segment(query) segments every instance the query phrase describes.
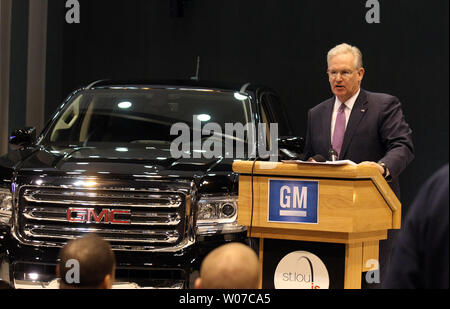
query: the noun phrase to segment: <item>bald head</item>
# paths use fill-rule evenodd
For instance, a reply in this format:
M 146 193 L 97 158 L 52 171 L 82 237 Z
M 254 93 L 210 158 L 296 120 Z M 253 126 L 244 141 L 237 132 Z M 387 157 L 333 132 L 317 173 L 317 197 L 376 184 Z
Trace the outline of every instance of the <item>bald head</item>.
M 115 265 L 115 256 L 108 242 L 99 236 L 93 234 L 89 234 L 81 238 L 69 241 L 61 250 L 59 256 L 60 260 L 57 271 L 61 280 L 60 284 L 62 288 L 111 288 L 114 279 Z M 76 266 L 73 261 L 79 265 L 79 277 L 74 272 Z M 67 279 L 70 279 L 68 283 Z M 77 278 L 80 280 L 75 280 Z
M 200 277 L 196 282 L 196 288 L 211 289 L 257 289 L 259 284 L 259 262 L 256 253 L 249 247 L 240 243 L 230 243 L 217 248 L 208 254 L 202 264 L 200 272 Z

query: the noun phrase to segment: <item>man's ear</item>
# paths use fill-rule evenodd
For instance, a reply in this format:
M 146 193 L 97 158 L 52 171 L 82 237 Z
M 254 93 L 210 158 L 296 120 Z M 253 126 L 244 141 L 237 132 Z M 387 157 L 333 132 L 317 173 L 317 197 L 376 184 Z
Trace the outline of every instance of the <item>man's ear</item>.
M 201 279 L 200 277 L 196 279 L 195 282 L 195 289 L 202 289 L 201 283 Z
M 60 271 L 59 264 L 57 264 L 56 267 L 56 277 L 59 278 L 60 278 Z
M 99 288 L 102 289 L 111 289 L 114 281 L 113 276 L 111 274 L 107 274 L 104 279 Z
M 361 82 L 364 76 L 365 70 L 362 66 L 359 70 L 358 68 L 358 72 L 359 82 Z

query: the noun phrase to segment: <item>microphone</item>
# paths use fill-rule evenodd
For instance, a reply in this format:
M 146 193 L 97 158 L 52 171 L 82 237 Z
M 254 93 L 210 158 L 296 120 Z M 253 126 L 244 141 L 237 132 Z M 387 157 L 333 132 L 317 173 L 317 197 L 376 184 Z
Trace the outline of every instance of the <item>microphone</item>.
M 328 153 L 330 160 L 331 161 L 337 161 L 338 159 L 338 155 L 337 151 L 332 148 L 331 148 Z
M 326 160 L 322 155 L 318 154 L 317 154 L 311 158 L 313 159 L 317 162 L 326 162 Z

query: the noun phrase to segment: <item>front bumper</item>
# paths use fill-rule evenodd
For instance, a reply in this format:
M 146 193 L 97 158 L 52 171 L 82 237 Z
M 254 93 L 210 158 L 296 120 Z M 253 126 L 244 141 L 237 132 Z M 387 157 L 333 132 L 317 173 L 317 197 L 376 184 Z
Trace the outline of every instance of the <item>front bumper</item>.
M 195 279 L 198 275 L 202 260 L 213 249 L 227 242 L 246 242 L 246 232 L 242 232 L 198 237 L 196 243 L 188 248 L 175 252 L 137 252 L 115 251 L 116 261 L 116 280 L 113 288 L 124 289 L 146 288 L 151 289 L 174 289 L 193 288 Z M 19 243 L 8 232 L 3 230 L 0 234 L 0 278 L 8 282 L 16 288 L 29 289 L 58 288 L 59 286 L 56 280 L 56 266 L 58 258 L 59 248 L 25 246 Z

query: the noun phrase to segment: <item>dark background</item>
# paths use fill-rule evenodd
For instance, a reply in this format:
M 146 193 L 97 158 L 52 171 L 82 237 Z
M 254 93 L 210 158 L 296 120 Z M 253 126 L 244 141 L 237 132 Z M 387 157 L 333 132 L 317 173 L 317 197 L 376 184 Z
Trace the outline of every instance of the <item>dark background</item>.
M 187 79 L 195 74 L 196 57 L 201 56 L 200 80 L 263 83 L 276 90 L 286 106 L 296 135 L 305 136 L 307 110 L 331 96 L 326 71 L 326 54 L 330 48 L 343 42 L 358 46 L 362 52 L 366 73 L 362 87 L 370 91 L 384 92 L 397 96 L 403 104 L 405 116 L 413 131 L 416 159 L 401 175 L 402 201 L 405 210 L 426 178 L 448 160 L 449 48 L 449 0 L 414 1 L 410 0 L 379 0 L 381 11 L 381 24 L 368 24 L 365 18 L 367 10 L 365 0 L 189 0 L 182 1 L 164 0 L 80 0 L 81 24 L 66 24 L 65 19 L 65 0 L 49 0 L 48 23 L 46 120 L 67 95 L 76 88 L 102 78 L 125 79 L 138 78 Z M 18 52 L 11 58 L 18 57 L 21 51 L 19 32 L 11 47 Z M 14 0 L 13 15 L 20 9 L 20 0 Z M 12 68 L 12 74 L 20 75 L 22 68 Z M 17 22 L 18 16 L 13 31 L 26 26 Z M 22 92 L 17 84 L 16 89 L 16 98 L 20 98 Z M 176 4 L 184 4 L 184 10 L 177 10 Z

